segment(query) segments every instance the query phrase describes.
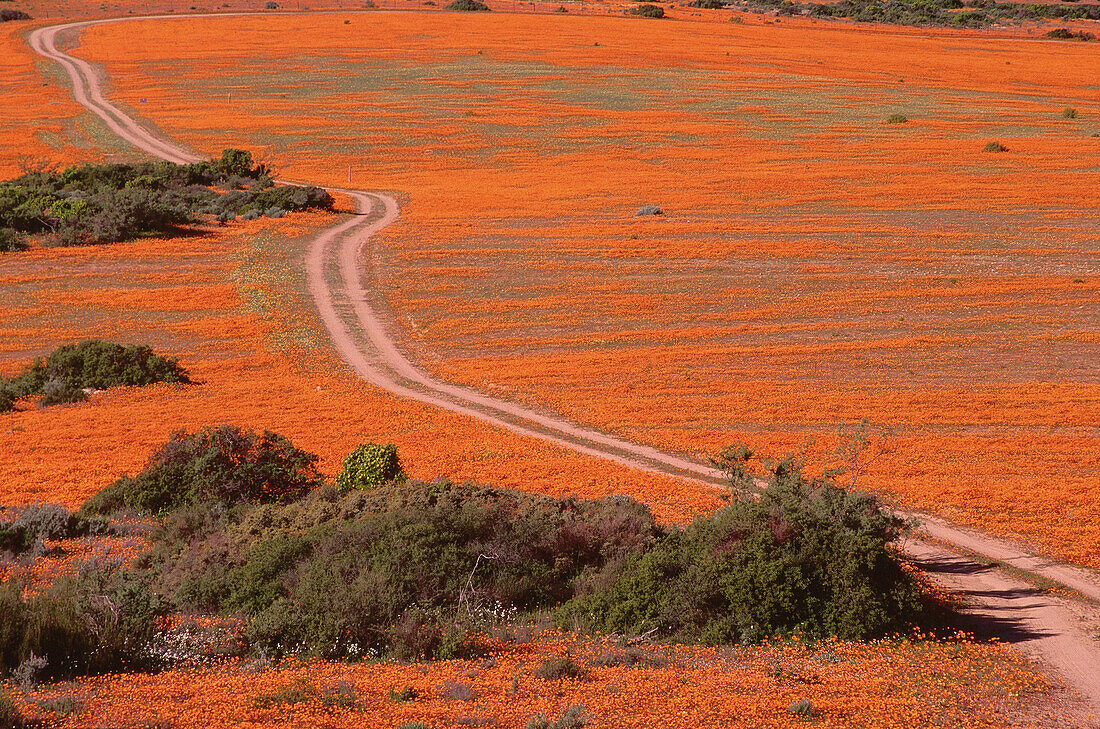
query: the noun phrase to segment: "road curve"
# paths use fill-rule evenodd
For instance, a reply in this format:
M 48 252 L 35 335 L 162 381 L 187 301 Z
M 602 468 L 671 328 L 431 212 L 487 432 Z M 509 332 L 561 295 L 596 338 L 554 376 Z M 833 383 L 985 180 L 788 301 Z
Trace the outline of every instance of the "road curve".
M 411 363 L 397 346 L 363 286 L 360 260 L 371 235 L 393 222 L 400 214 L 395 200 L 384 193 L 335 189 L 355 199 L 358 214 L 319 235 L 312 243 L 307 258 L 309 286 L 322 320 L 341 355 L 361 378 L 382 389 L 576 451 L 638 469 L 690 479 L 708 486 L 721 485 L 722 473 L 707 465 L 592 430 L 473 390 L 437 380 Z M 1053 666 L 1095 709 L 1100 712 L 1100 649 L 1075 612 L 1061 599 L 948 549 L 911 537 L 902 546 L 936 581 L 964 595 L 977 619 L 1001 626 L 1000 635 Z M 104 121 L 114 134 L 155 157 L 183 164 L 204 159 L 190 150 L 157 136 L 109 102 L 103 95 L 95 66 L 56 48 L 59 34 L 103 23 L 139 20 L 181 20 L 185 18 L 167 15 L 74 22 L 36 29 L 27 37 L 32 50 L 62 65 L 71 80 L 75 100 Z M 931 538 L 1009 565 L 1023 572 L 1061 583 L 1100 604 L 1100 579 L 1090 570 L 1053 562 L 1003 541 L 928 516 L 911 514 Z M 221 16 L 240 16 L 246 13 L 228 13 Z M 335 276 L 337 289 L 328 281 Z

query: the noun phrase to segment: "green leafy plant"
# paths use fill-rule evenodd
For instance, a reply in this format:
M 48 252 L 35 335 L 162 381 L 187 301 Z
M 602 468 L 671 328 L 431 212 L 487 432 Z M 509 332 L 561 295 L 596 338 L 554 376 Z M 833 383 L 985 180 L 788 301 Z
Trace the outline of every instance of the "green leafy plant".
M 336 487 L 342 491 L 371 488 L 390 481 L 403 481 L 406 476 L 401 466 L 395 444 L 364 443 L 356 447 L 344 460 L 336 481 Z

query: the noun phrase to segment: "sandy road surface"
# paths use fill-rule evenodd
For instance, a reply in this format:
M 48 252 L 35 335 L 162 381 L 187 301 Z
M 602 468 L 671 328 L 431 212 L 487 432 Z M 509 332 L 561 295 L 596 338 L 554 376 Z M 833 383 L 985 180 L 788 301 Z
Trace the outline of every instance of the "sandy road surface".
M 684 477 L 712 487 L 722 482 L 721 474 L 709 466 L 594 431 L 470 389 L 442 382 L 419 369 L 401 353 L 363 285 L 363 252 L 372 234 L 398 218 L 397 202 L 386 194 L 339 189 L 356 200 L 358 215 L 322 233 L 312 244 L 307 260 L 309 285 L 322 319 L 340 353 L 361 378 L 390 392 L 476 418 L 507 429 L 631 467 Z M 902 548 L 939 583 L 964 597 L 976 631 L 997 636 L 1049 664 L 1100 713 L 1100 645 L 1096 637 L 1097 604 L 1069 603 L 1015 577 L 944 547 L 913 538 L 905 540 Z M 71 80 L 75 99 L 103 120 L 114 134 L 156 157 L 180 163 L 197 161 L 203 158 L 150 132 L 104 98 L 95 66 L 56 49 L 58 34 L 101 23 L 145 19 L 149 17 L 77 22 L 37 29 L 28 37 L 32 49 L 62 65 Z M 1087 570 L 1046 560 L 1008 543 L 922 515 L 913 515 L 931 537 L 993 560 L 1002 561 L 1023 572 L 1060 582 L 1100 605 L 1100 578 Z M 180 20 L 174 16 L 150 16 L 168 20 Z

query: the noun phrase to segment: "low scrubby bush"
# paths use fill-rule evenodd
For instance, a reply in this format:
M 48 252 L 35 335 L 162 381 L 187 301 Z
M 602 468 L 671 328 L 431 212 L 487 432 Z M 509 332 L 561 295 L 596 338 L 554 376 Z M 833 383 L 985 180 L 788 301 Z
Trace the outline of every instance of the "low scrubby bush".
M 226 149 L 220 160 L 180 165 L 167 162 L 127 164 L 78 165 L 59 172 L 34 172 L 0 184 L 0 240 L 7 240 L 0 248 L 17 249 L 21 234 L 44 235 L 47 242 L 59 246 L 132 239 L 145 233 L 164 232 L 211 217 L 216 218 L 279 207 L 286 211 L 315 207 L 331 208 L 334 200 L 321 188 L 296 186 L 272 187 L 271 172 L 264 164 L 253 165 L 252 154 L 244 150 Z M 214 186 L 226 187 L 230 192 L 219 193 Z
M 179 430 L 153 454 L 142 471 L 134 477 L 124 476 L 89 499 L 81 509 L 81 514 L 109 514 L 119 511 L 130 511 L 153 514 L 201 503 L 225 506 L 272 502 L 285 502 L 299 499 L 320 483 L 321 478 L 315 467 L 317 456 L 296 448 L 282 435 L 268 431 L 259 434 L 232 426 L 225 425 L 204 429 L 192 435 Z
M 187 374 L 176 361 L 154 354 L 150 348 L 142 345 L 126 346 L 100 340 L 88 340 L 77 344 L 60 346 L 44 359 L 36 360 L 27 370 L 6 382 L 0 382 L 0 391 L 11 400 L 41 394 L 40 406 L 81 401 L 85 398 L 84 389 L 102 389 L 121 386 L 142 386 L 162 382 L 187 384 L 191 382 Z M 4 398 L 0 396 L 0 411 L 4 410 Z M 12 409 L 9 401 L 7 409 Z
M 1007 151 L 1007 147 L 996 141 L 989 141 L 983 148 L 983 152 L 992 153 L 1003 152 Z
M 336 487 L 342 491 L 371 488 L 390 481 L 401 481 L 406 478 L 398 456 L 396 446 L 389 444 L 364 443 L 356 447 L 344 460 L 336 481 Z
M 922 611 L 921 588 L 903 569 L 889 548 L 903 526 L 871 496 L 848 492 L 829 483 L 803 479 L 787 460 L 778 464 L 758 498 L 739 498 L 709 517 L 699 519 L 685 529 L 673 529 L 649 551 L 633 556 L 603 587 L 568 602 L 557 614 L 562 626 L 577 624 L 599 632 L 630 634 L 654 633 L 687 642 L 718 644 L 755 642 L 763 637 L 801 633 L 814 637 L 866 638 L 906 628 Z
M 26 20 L 32 20 L 31 16 L 24 12 L 19 10 L 9 9 L 5 8 L 5 9 L 0 10 L 0 22 L 4 22 Z
M 151 640 L 156 622 L 164 614 L 163 603 L 134 574 L 111 567 L 88 562 L 75 576 L 63 577 L 31 596 L 25 596 L 22 585 L 11 580 L 0 583 L 0 675 L 9 675 L 28 660 L 40 658 L 38 678 L 55 679 L 147 667 L 151 664 L 145 649 Z
M 633 15 L 649 18 L 663 18 L 665 14 L 664 9 L 659 6 L 648 3 L 642 3 L 631 8 L 627 11 Z
M 454 0 L 445 7 L 446 10 L 466 12 L 486 12 L 490 10 L 488 6 L 478 0 Z
M 47 539 L 52 540 L 81 537 L 91 534 L 100 534 L 109 532 L 109 527 L 106 521 L 97 518 L 87 519 L 79 517 L 60 504 L 33 504 L 23 507 L 12 508 L 0 518 L 0 552 L 9 552 L 17 555 L 31 549 L 41 540 Z
M 890 124 L 902 124 L 907 122 L 908 120 L 906 116 L 898 113 L 894 113 L 886 117 L 885 123 Z
M 1066 107 L 1068 108 L 1063 109 L 1061 116 L 1065 119 L 1073 119 L 1077 118 L 1078 114 L 1077 109 L 1070 107 Z

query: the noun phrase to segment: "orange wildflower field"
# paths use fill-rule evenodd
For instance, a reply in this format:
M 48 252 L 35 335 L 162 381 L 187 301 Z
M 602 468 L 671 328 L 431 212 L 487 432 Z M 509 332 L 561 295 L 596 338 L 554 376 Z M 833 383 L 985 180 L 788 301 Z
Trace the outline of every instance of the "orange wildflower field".
M 801 452 L 812 471 L 834 461 L 838 426 L 866 420 L 881 437 L 857 484 L 890 495 L 901 504 L 1026 540 L 1065 559 L 1100 567 L 1100 448 L 1100 274 L 1098 269 L 1100 102 L 1092 90 L 1100 60 L 1091 45 L 946 31 L 909 31 L 828 24 L 665 22 L 591 17 L 380 13 L 217 19 L 136 22 L 93 27 L 84 32 L 77 54 L 104 64 L 117 98 L 169 135 L 207 153 L 233 144 L 258 150 L 290 178 L 398 192 L 403 216 L 376 240 L 372 272 L 415 359 L 436 374 L 646 443 L 695 456 L 741 440 L 766 453 Z M 633 217 L 645 203 L 662 206 L 662 216 Z M 982 151 L 994 139 L 1009 151 Z
M 387 729 L 416 721 L 430 726 L 523 727 L 539 712 L 553 721 L 572 706 L 581 705 L 589 727 L 800 727 L 809 722 L 788 712 L 794 703 L 807 700 L 821 713 L 809 726 L 898 728 L 933 727 L 1073 726 L 1035 709 L 1034 700 L 1049 690 L 1044 681 L 1029 674 L 1022 660 L 998 646 L 908 641 L 867 644 L 792 642 L 748 648 L 714 649 L 680 646 L 625 649 L 610 641 L 542 633 L 514 644 L 485 639 L 483 658 L 407 665 L 387 663 L 350 664 L 288 661 L 277 668 L 235 663 L 218 667 L 89 679 L 76 684 L 46 687 L 21 696 L 31 713 L 39 703 L 68 699 L 80 707 L 70 720 L 75 727 L 117 722 L 124 715 L 128 726 L 174 726 L 357 727 Z M 583 677 L 551 680 L 537 677 L 542 662 L 567 656 L 585 671 Z M 351 707 L 325 708 L 320 696 L 339 688 L 355 697 Z M 317 697 L 299 704 L 278 702 L 288 692 L 314 691 Z M 410 686 L 416 699 L 399 702 L 390 695 Z
M 88 29 L 76 53 L 104 64 L 115 98 L 172 136 L 211 156 L 226 146 L 249 147 L 289 178 L 399 192 L 403 217 L 375 241 L 372 272 L 414 358 L 437 374 L 668 450 L 700 455 L 740 439 L 769 454 L 801 449 L 811 470 L 833 462 L 836 426 L 868 418 L 881 434 L 858 485 L 895 496 L 900 502 L 1031 540 L 1058 555 L 1096 565 L 1100 506 L 1088 489 L 1098 475 L 1096 185 L 1100 103 L 1087 91 L 1099 68 L 1085 44 L 1053 44 L 1032 55 L 1030 42 L 960 33 L 915 34 L 775 24 L 671 23 L 555 16 L 375 13 L 136 22 Z M 0 415 L 0 504 L 58 501 L 73 507 L 124 472 L 134 473 L 172 430 L 227 422 L 284 433 L 334 474 L 343 456 L 362 440 L 394 441 L 411 476 L 474 480 L 558 495 L 630 494 L 650 504 L 661 520 L 682 522 L 718 506 L 716 495 L 680 480 L 632 471 L 393 397 L 357 381 L 336 358 L 312 309 L 301 264 L 310 236 L 348 213 L 343 201 L 336 211 L 203 227 L 188 237 L 73 249 L 39 249 L 4 257 L 0 281 L 0 375 L 10 375 L 60 344 L 92 336 L 146 344 L 178 358 L 199 384 L 111 390 L 81 404 Z M 626 650 L 610 641 L 533 631 L 515 644 L 485 636 L 482 659 L 411 664 L 234 662 L 159 673 L 109 676 L 13 692 L 29 716 L 57 717 L 40 706 L 73 701 L 65 726 L 397 726 L 413 720 L 441 726 L 523 727 L 539 711 L 553 718 L 581 703 L 593 727 L 789 727 L 806 725 L 788 709 L 805 698 L 819 711 L 818 727 L 1079 726 L 1062 690 L 1035 675 L 1029 661 L 999 645 L 900 639 L 869 644 L 788 642 L 747 648 L 646 647 L 640 667 L 615 665 Z M 21 28 L 0 28 L 2 81 L 13 110 L 0 121 L 0 170 L 9 177 L 30 166 L 127 156 L 69 97 L 60 76 L 22 47 Z M 33 564 L 32 577 L 46 580 L 103 551 L 133 558 L 141 544 L 88 539 L 60 545 L 63 557 Z M 280 704 L 280 690 L 351 690 L 353 705 Z M 584 679 L 547 681 L 534 674 L 544 660 L 565 655 L 587 670 Z M 631 217 L 648 202 L 665 208 L 660 218 Z M 1011 151 L 989 156 L 980 147 L 994 137 Z M 388 694 L 407 686 L 420 698 L 396 703 Z M 889 113 L 905 113 L 908 123 L 883 125 Z

